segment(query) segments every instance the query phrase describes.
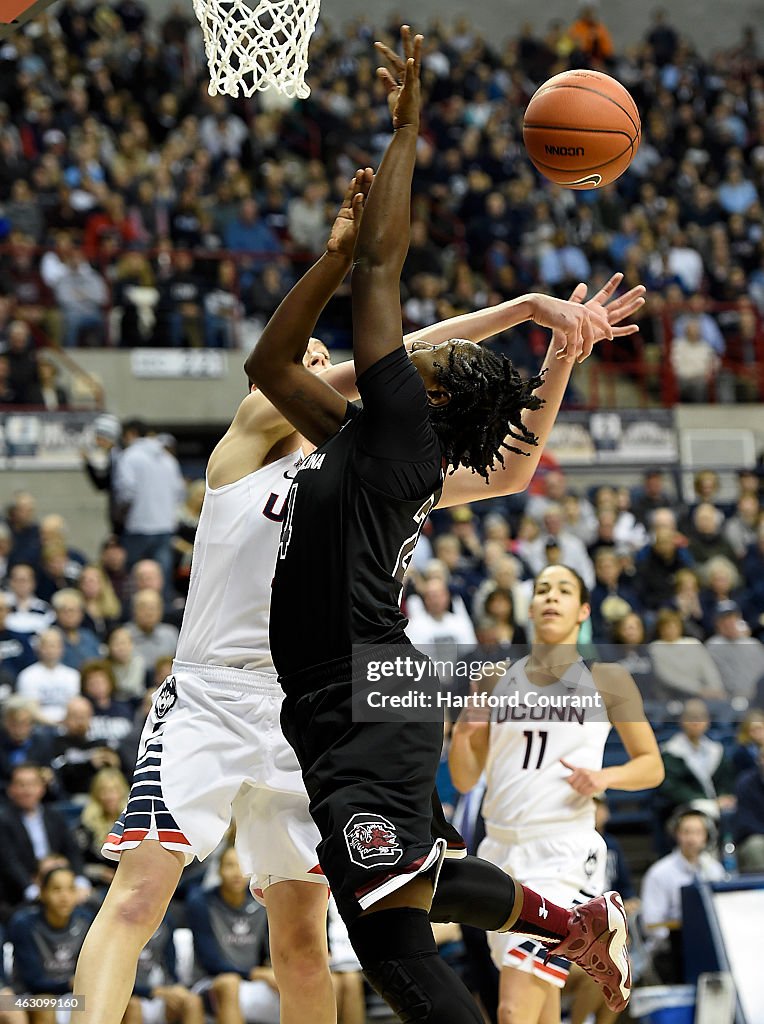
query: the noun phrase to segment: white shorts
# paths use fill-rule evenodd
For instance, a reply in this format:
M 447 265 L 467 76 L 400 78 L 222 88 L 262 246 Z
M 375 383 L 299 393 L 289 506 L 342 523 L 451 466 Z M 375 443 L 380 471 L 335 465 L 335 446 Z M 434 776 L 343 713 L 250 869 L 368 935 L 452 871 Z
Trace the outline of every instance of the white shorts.
M 521 839 L 511 843 L 487 837 L 480 844 L 478 856 L 495 864 L 522 884 L 534 890 L 549 901 L 568 908 L 601 894 L 605 890 L 606 877 L 607 847 L 601 836 L 593 828 L 560 833 L 548 838 Z M 508 967 L 532 974 L 560 988 L 564 987 L 569 971 L 569 962 L 562 957 L 553 957 L 546 962 L 547 946 L 521 934 L 489 932 L 488 939 L 492 957 L 497 968 Z
M 326 883 L 315 853 L 320 837 L 310 815 L 297 757 L 281 733 L 280 714 L 283 693 L 274 677 L 230 668 L 176 664 L 156 694 L 141 737 L 129 802 L 104 843 L 102 854 L 116 861 L 123 850 L 136 848 L 144 839 L 158 840 L 165 848 L 182 852 L 186 863 L 206 858 L 219 844 L 234 817 L 237 826 L 236 845 L 243 873 L 250 876 L 253 893 L 259 897 L 268 884 L 285 879 Z

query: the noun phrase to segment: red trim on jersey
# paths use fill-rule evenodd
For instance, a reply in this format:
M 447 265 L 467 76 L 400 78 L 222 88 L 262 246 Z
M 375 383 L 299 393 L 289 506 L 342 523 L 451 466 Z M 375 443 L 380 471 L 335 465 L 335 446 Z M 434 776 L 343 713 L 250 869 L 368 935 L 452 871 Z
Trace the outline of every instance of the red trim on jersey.
M 418 872 L 422 865 L 430 854 L 429 853 L 396 872 L 391 872 L 377 879 L 365 887 L 354 892 L 357 899 L 367 895 L 383 885 L 392 878 L 402 875 L 414 873 Z
M 190 842 L 180 830 L 158 830 L 159 842 L 172 842 L 182 845 L 191 846 Z
M 522 962 L 530 959 L 534 960 L 533 970 L 542 972 L 562 981 L 566 981 L 568 977 L 568 972 L 545 963 L 535 953 L 531 953 L 515 948 L 507 950 L 507 954 L 514 957 Z
M 319 864 L 317 864 L 306 873 L 312 874 L 316 874 L 323 875 L 323 870 Z

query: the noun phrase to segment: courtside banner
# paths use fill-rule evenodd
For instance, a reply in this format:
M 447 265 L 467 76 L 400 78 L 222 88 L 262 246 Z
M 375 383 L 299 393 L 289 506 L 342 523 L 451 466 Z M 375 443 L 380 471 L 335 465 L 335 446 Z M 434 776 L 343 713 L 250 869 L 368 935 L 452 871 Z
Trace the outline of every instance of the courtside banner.
M 82 470 L 82 450 L 93 446 L 93 425 L 99 413 L 93 412 L 19 412 L 0 413 L 0 469 L 31 470 Z
M 7 38 L 29 21 L 43 12 L 54 4 L 57 0 L 0 0 L 0 39 Z

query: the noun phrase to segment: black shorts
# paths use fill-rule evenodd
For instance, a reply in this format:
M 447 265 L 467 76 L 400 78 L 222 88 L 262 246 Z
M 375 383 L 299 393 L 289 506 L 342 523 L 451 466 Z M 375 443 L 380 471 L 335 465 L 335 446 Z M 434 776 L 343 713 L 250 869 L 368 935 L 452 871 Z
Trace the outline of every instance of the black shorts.
M 285 693 L 281 716 L 282 731 L 298 757 L 310 803 L 310 811 L 322 838 L 316 852 L 345 923 L 416 875 L 431 870 L 435 879 L 447 845 L 456 856 L 465 848 L 460 836 L 445 820 L 434 786 L 443 740 L 443 721 L 418 721 L 408 718 L 393 722 L 358 722 L 353 720 L 353 693 L 350 658 L 316 667 L 280 681 Z M 427 660 L 413 648 L 407 648 L 407 654 Z

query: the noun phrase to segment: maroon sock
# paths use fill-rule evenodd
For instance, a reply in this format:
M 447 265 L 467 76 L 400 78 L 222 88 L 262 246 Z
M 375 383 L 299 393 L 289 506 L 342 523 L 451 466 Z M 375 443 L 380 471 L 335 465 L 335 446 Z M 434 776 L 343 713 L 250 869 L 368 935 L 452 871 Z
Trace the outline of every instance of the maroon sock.
M 519 917 L 509 930 L 510 932 L 523 933 L 538 939 L 548 941 L 553 940 L 558 942 L 568 936 L 568 923 L 570 916 L 570 911 L 546 900 L 534 891 L 524 886 L 521 886 L 523 900 Z

